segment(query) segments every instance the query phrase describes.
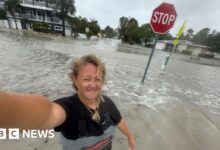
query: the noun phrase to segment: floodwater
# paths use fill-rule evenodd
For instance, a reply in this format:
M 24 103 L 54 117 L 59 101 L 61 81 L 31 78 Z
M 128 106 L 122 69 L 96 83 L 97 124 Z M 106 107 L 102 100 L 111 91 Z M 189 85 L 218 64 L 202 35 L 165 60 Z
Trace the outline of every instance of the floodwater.
M 128 125 L 132 123 L 132 119 L 138 120 L 137 116 L 142 114 L 141 119 L 130 129 L 135 129 L 134 134 L 137 137 L 138 149 L 196 149 L 220 149 L 220 145 L 218 141 L 220 130 L 220 67 L 220 61 L 215 61 L 214 64 L 206 65 L 190 61 L 189 56 L 185 56 L 178 54 L 173 54 L 165 71 L 160 69 L 167 53 L 159 50 L 155 51 L 147 76 L 142 86 L 141 81 L 151 49 L 134 45 L 132 46 L 123 44 L 118 40 L 114 39 L 84 40 L 72 40 L 74 39 L 20 31 L 19 32 L 0 29 L 0 86 L 2 90 L 6 90 L 41 94 L 47 96 L 52 100 L 64 96 L 73 94 L 71 83 L 68 77 L 69 67 L 72 59 L 90 53 L 94 53 L 103 59 L 107 68 L 107 76 L 106 83 L 104 87 L 104 93 L 111 97 L 121 109 L 123 114 L 128 121 Z M 137 115 L 130 118 L 135 111 L 129 111 L 127 107 L 136 109 Z M 119 149 L 125 148 L 120 146 L 120 137 L 115 145 Z M 142 127 L 146 127 L 146 131 L 138 130 L 138 126 Z M 202 59 L 203 62 L 210 62 L 210 60 Z M 147 136 L 138 135 L 144 132 Z M 172 135 L 171 140 L 165 139 Z M 206 144 L 200 146 L 205 140 Z M 194 137 L 195 141 L 188 137 Z M 162 122 L 163 128 L 159 127 Z M 206 118 L 204 123 L 202 118 Z M 168 123 L 171 119 L 173 123 Z M 199 125 L 204 125 L 201 129 Z M 176 139 L 178 142 L 171 141 Z M 187 126 L 181 128 L 184 124 Z M 184 133 L 185 127 L 187 132 Z M 164 123 L 166 117 L 166 125 Z

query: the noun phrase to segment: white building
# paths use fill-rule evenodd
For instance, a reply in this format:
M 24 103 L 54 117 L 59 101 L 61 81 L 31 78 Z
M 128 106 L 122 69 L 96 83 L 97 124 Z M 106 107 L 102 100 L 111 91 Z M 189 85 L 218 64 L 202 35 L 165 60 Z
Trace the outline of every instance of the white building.
M 16 16 L 18 28 L 21 29 L 28 29 L 28 30 L 32 28 L 30 24 L 26 22 L 22 22 L 22 20 L 26 19 L 27 20 L 33 22 L 39 23 L 44 22 L 49 24 L 51 28 L 52 31 L 56 33 L 61 33 L 63 29 L 62 26 L 62 21 L 59 17 L 59 10 L 55 11 L 55 5 L 53 2 L 53 0 L 21 0 L 20 7 L 21 5 L 21 7 L 20 11 L 16 12 Z M 8 13 L 9 25 L 13 28 L 15 28 L 15 22 L 13 17 Z M 70 33 L 70 26 L 69 26 L 67 21 L 65 22 L 66 30 L 66 35 L 69 35 Z M 0 0 L 0 7 L 3 6 L 4 6 L 4 1 L 6 0 Z
M 180 40 L 176 47 L 175 52 L 181 52 L 185 50 L 191 51 L 192 53 L 192 55 L 198 55 L 200 53 L 206 54 L 208 53 L 212 53 L 209 51 L 209 47 L 207 46 L 195 44 L 189 41 L 184 40 Z M 174 47 L 173 43 L 172 42 L 174 41 L 168 40 L 158 40 L 157 44 L 156 45 L 156 49 L 167 51 L 173 51 Z
M 4 0 L 0 0 L 0 8 L 3 9 L 4 7 Z

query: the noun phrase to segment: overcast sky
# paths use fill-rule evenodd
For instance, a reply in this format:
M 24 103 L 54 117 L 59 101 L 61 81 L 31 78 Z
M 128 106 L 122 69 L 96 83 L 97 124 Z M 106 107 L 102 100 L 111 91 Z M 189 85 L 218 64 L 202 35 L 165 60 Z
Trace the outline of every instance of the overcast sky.
M 138 20 L 139 26 L 146 23 L 149 23 L 152 15 L 153 10 L 163 2 L 170 3 L 174 5 L 177 13 L 177 18 L 175 23 L 173 27 L 170 31 L 171 35 L 176 35 L 180 26 L 183 24 L 184 20 L 187 20 L 186 29 L 192 28 L 195 33 L 200 30 L 206 27 L 211 28 L 209 29 L 214 30 L 220 31 L 220 0 L 165 0 L 167 1 L 159 0 L 75 0 L 75 4 L 77 11 L 75 16 L 80 16 L 85 17 L 89 19 L 93 18 L 97 20 L 102 29 L 109 25 L 114 28 L 117 28 L 119 25 L 119 18 L 123 16 L 128 17 L 133 17 Z

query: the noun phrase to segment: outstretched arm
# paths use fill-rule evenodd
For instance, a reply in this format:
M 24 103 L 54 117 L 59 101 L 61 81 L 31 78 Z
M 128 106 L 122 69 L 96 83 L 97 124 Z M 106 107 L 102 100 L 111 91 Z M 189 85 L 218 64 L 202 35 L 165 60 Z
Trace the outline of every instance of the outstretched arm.
M 63 123 L 65 120 L 66 116 L 65 112 L 62 107 L 48 100 L 46 97 L 38 95 L 7 92 L 0 91 L 0 128 L 12 128 L 12 127 L 24 129 L 47 129 L 52 128 Z
M 136 142 L 133 136 L 129 130 L 129 128 L 128 128 L 124 119 L 121 119 L 121 120 L 117 126 L 117 127 L 123 134 L 127 136 L 128 140 L 129 150 L 135 150 L 135 148 Z

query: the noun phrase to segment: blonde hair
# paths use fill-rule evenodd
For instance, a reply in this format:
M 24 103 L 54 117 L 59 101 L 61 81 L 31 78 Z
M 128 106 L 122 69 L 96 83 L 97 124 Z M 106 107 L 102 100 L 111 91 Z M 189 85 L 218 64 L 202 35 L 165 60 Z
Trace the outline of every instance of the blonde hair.
M 72 65 L 71 66 L 71 73 L 70 71 L 69 75 L 72 81 L 78 77 L 79 72 L 82 67 L 88 64 L 93 64 L 97 69 L 97 73 L 98 75 L 101 79 L 102 83 L 104 83 L 106 74 L 106 71 L 105 64 L 101 61 L 102 60 L 93 54 L 89 54 L 84 56 L 83 56 L 73 61 Z M 94 113 L 93 113 L 90 111 L 92 115 L 92 120 L 93 120 L 98 123 L 99 121 L 100 123 L 100 118 L 99 111 L 98 111 L 101 100 L 103 100 L 103 97 L 99 94 L 96 100 L 96 108 Z M 77 91 L 78 91 L 77 87 L 73 81 L 73 88 Z M 86 107 L 89 109 L 87 106 Z

